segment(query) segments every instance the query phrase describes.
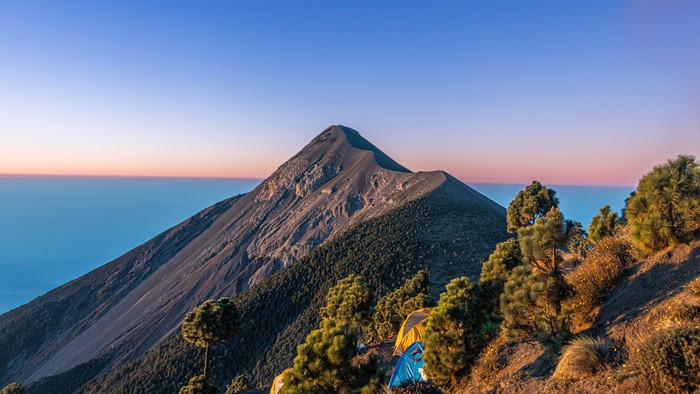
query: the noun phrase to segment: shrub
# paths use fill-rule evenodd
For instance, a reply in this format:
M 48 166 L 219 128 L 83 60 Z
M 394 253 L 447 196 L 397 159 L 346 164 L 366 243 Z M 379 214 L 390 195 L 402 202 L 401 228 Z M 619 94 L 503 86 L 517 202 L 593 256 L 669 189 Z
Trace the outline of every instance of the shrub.
M 227 387 L 226 394 L 236 394 L 249 389 L 249 386 L 246 384 L 244 376 L 240 375 L 235 377 Z
M 625 214 L 629 224 L 631 240 L 643 253 L 650 254 L 672 245 L 690 241 L 694 230 L 700 227 L 700 169 L 694 157 L 681 155 L 675 160 L 670 160 L 665 164 L 657 166 L 640 180 L 635 194 L 628 199 Z
M 403 285 L 380 299 L 374 309 L 371 326 L 365 334 L 372 339 L 382 340 L 395 336 L 404 320 L 410 313 L 418 309 L 430 306 L 429 285 L 429 280 L 427 271 L 421 270 L 412 278 L 405 281 Z
M 573 317 L 576 323 L 582 324 L 587 321 L 592 309 L 598 306 L 619 281 L 623 274 L 624 269 L 632 262 L 631 247 L 627 241 L 618 237 L 608 237 L 599 241 L 598 246 L 592 249 L 584 261 L 568 276 L 568 280 L 574 292 L 571 302 L 571 306 L 575 313 Z
M 179 390 L 179 394 L 218 394 L 219 392 L 217 387 L 208 383 L 206 378 L 202 375 L 198 375 L 190 379 L 188 385 L 184 386 Z
M 6 386 L 0 391 L 0 394 L 27 394 L 27 391 L 18 383 L 11 383 Z
M 640 376 L 649 386 L 661 392 L 673 393 L 682 392 L 692 392 L 700 390 L 700 328 L 674 328 L 660 333 L 649 339 L 640 349 L 637 362 Z
M 553 376 L 554 378 L 578 380 L 592 375 L 598 372 L 604 368 L 609 354 L 611 350 L 611 344 L 607 339 L 599 337 L 594 338 L 589 336 L 581 336 L 574 339 L 567 345 L 563 347 L 561 356 Z

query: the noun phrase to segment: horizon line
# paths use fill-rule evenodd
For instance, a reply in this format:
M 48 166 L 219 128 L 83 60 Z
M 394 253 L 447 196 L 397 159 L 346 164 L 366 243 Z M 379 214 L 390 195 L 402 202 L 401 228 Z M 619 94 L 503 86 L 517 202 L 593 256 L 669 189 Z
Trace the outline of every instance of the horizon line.
M 239 180 L 262 181 L 268 178 L 264 177 L 206 176 L 188 176 L 166 175 L 118 175 L 110 174 L 106 175 L 88 174 L 27 174 L 5 173 L 0 173 L 0 179 L 5 178 L 53 178 L 62 179 L 74 178 L 97 179 L 101 178 L 112 179 L 160 179 L 205 180 Z M 626 187 L 635 188 L 637 185 L 617 184 L 606 184 L 574 183 L 567 182 L 559 183 L 549 183 L 541 182 L 543 185 L 560 186 L 600 187 Z M 505 182 L 491 181 L 487 181 L 469 182 L 461 178 L 455 177 L 467 185 L 472 184 L 511 185 L 528 185 L 532 182 L 515 182 L 509 181 Z

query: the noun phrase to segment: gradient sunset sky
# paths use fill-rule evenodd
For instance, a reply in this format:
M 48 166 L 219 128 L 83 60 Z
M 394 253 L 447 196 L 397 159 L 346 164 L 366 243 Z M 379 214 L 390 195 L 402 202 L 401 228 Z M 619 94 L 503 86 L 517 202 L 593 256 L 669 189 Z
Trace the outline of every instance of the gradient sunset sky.
M 396 160 L 414 170 L 443 169 L 467 182 L 525 183 L 535 179 L 552 184 L 632 185 L 655 164 L 683 153 L 700 157 L 700 2 L 696 1 L 286 1 L 6 1 L 0 1 L 0 174 L 50 174 L 264 178 L 329 124 L 343 124 L 354 128 Z

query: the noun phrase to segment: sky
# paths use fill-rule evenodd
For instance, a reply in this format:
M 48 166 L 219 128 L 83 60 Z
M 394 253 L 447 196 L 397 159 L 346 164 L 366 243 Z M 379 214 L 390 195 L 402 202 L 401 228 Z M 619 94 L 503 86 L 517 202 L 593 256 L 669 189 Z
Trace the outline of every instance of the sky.
M 351 126 L 393 158 L 414 171 L 442 169 L 467 182 L 526 183 L 534 179 L 551 184 L 632 185 L 655 165 L 683 153 L 700 157 L 700 7 L 698 1 L 439 1 L 156 1 L 50 1 L 0 0 L 0 174 L 98 175 L 265 178 L 329 124 Z

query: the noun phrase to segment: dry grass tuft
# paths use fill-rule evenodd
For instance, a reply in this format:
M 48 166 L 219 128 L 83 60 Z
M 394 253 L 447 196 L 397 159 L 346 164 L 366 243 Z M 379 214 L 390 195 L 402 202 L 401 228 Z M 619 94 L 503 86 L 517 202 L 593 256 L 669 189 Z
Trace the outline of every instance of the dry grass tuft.
M 558 379 L 579 380 L 583 378 L 591 376 L 605 368 L 606 363 L 611 350 L 611 344 L 609 340 L 599 337 L 581 336 L 576 338 L 563 348 L 561 357 L 554 373 L 553 378 Z

